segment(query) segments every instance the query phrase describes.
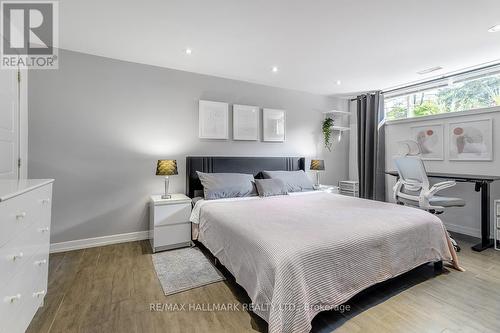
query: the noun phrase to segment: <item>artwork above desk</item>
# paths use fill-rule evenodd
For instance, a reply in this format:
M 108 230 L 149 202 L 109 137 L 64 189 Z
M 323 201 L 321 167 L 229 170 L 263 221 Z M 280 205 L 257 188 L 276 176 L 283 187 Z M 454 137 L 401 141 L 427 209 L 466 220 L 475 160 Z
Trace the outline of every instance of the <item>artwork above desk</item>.
M 495 181 L 500 180 L 500 176 L 485 176 L 479 175 L 459 174 L 449 173 L 427 172 L 427 177 L 432 178 L 450 179 L 459 182 L 464 182 L 475 183 L 475 192 L 481 192 L 481 243 L 477 244 L 471 248 L 475 251 L 482 251 L 493 246 L 493 240 L 489 237 L 490 227 L 490 184 Z M 397 177 L 399 176 L 397 171 L 385 171 L 386 174 Z

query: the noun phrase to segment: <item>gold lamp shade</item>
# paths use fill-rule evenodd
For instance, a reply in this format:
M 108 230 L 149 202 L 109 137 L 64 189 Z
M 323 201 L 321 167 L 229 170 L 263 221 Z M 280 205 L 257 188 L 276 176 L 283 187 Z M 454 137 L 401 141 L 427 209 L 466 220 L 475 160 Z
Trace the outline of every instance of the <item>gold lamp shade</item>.
M 315 159 L 311 160 L 310 169 L 310 170 L 321 171 L 325 170 L 324 164 L 324 160 L 313 160 Z
M 158 160 L 157 164 L 156 175 L 163 176 L 177 175 L 178 173 L 176 160 Z

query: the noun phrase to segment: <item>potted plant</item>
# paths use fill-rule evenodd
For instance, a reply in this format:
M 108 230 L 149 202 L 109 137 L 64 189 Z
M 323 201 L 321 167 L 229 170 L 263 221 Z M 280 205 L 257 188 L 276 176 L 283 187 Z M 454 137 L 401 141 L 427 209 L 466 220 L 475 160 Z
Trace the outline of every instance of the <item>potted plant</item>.
M 334 119 L 330 117 L 327 117 L 323 120 L 322 125 L 322 130 L 324 138 L 324 144 L 327 149 L 331 152 L 332 146 L 333 146 L 332 137 L 331 126 L 335 125 L 334 124 Z

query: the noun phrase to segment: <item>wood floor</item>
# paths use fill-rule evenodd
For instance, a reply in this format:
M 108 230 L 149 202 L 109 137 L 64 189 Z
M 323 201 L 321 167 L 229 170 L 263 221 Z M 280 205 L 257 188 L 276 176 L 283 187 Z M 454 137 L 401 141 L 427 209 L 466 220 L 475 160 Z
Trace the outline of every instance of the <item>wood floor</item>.
M 205 304 L 238 304 L 250 302 L 243 289 L 231 279 L 171 296 L 164 296 L 151 261 L 151 251 L 146 241 L 141 241 L 50 255 L 49 287 L 44 307 L 40 308 L 27 332 L 226 332 L 267 331 L 267 324 L 255 315 L 242 310 L 229 312 L 189 311 L 150 311 L 150 303 L 175 304 Z M 467 271 L 463 273 L 445 268 L 444 273 L 436 276 L 432 266 L 424 266 L 381 285 L 369 289 L 348 302 L 352 310 L 344 313 L 332 312 L 321 313 L 313 320 L 313 332 L 500 332 L 500 253 L 491 249 L 481 253 L 471 252 L 469 243 L 462 241 L 462 251 L 459 255 Z

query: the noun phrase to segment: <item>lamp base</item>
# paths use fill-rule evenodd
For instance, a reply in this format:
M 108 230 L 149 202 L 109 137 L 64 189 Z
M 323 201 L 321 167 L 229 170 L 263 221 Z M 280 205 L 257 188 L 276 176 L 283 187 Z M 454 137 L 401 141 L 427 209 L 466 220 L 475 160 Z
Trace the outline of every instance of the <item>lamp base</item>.
M 169 182 L 169 178 L 167 175 L 165 178 L 165 189 L 164 193 L 161 198 L 164 199 L 171 199 L 171 195 L 168 194 Z

